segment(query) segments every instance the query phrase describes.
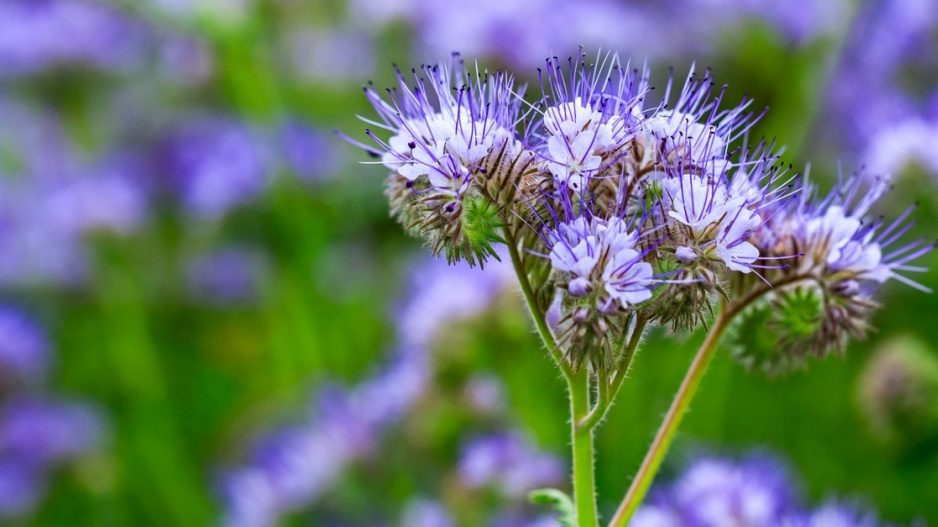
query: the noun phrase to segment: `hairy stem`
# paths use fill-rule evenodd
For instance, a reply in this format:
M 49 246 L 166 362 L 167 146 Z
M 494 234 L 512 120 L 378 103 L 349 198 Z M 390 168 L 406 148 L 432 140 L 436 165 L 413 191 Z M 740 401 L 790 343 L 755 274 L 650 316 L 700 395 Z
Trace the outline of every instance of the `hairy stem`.
M 571 406 L 571 423 L 573 458 L 573 477 L 574 499 L 576 511 L 577 527 L 598 527 L 595 485 L 593 442 L 593 428 L 581 428 L 577 426 L 578 421 L 586 417 L 589 412 L 589 398 L 590 394 L 588 369 L 584 367 L 569 377 L 569 391 Z
M 513 235 L 506 232 L 507 244 L 512 263 L 534 323 L 543 342 L 555 363 L 561 370 L 568 381 L 572 373 L 569 367 L 564 360 L 555 340 L 546 321 L 545 315 L 539 306 L 529 280 L 527 271 L 518 250 L 517 243 Z
M 719 315 L 697 354 L 684 379 L 648 452 L 625 497 L 608 526 L 611 527 L 623 527 L 627 524 L 645 496 L 676 434 L 678 428 L 697 390 L 707 368 L 717 348 L 717 344 L 725 331 L 736 310 L 726 310 Z
M 638 345 L 644 332 L 647 322 L 645 318 L 639 318 L 627 342 L 622 350 L 617 365 L 615 375 L 610 382 L 607 375 L 601 376 L 599 383 L 600 399 L 587 417 L 579 421 L 578 428 L 595 428 L 604 418 L 615 399 L 618 392 L 628 371 Z

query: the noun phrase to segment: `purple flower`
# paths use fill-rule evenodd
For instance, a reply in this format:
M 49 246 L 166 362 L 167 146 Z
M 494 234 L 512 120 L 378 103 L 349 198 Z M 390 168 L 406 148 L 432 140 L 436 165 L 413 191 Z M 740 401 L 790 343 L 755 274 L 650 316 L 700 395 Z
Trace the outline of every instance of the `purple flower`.
M 932 146 L 938 143 L 938 119 L 930 121 L 917 117 L 910 117 L 879 129 L 871 138 L 863 154 L 865 164 L 871 172 L 885 174 L 901 174 L 910 166 L 920 167 L 934 174 L 938 174 L 938 151 Z
M 264 254 L 253 248 L 234 246 L 229 246 L 214 252 L 197 256 L 187 263 L 187 280 L 190 291 L 194 298 L 216 305 L 241 305 L 250 303 L 256 300 L 260 294 L 267 268 Z
M 904 84 L 902 78 L 927 78 L 935 72 L 933 57 L 925 51 L 931 49 L 938 26 L 938 6 L 929 0 L 876 0 L 860 5 L 827 95 L 829 119 L 837 127 L 832 133 L 855 150 L 876 149 L 873 139 L 883 127 L 895 126 L 905 120 L 925 116 L 927 103 L 916 98 L 914 87 Z
M 417 347 L 431 346 L 435 338 L 445 334 L 446 328 L 451 321 L 469 317 L 484 310 L 498 294 L 505 290 L 507 285 L 514 283 L 513 271 L 508 263 L 494 262 L 484 270 L 471 267 L 463 262 L 451 265 L 440 259 L 428 259 L 416 267 L 413 275 L 410 292 L 398 306 L 395 315 L 399 338 L 403 343 Z
M 5 519 L 15 518 L 24 516 L 35 508 L 45 491 L 45 484 L 35 467 L 30 463 L 16 457 L 0 456 L 0 518 Z
M 127 161 L 120 159 L 102 161 L 93 166 L 60 173 L 54 177 L 37 174 L 25 174 L 18 180 L 5 182 L 0 200 L 0 264 L 0 281 L 10 283 L 56 282 L 72 285 L 80 283 L 86 274 L 89 260 L 84 243 L 85 236 L 94 231 L 102 230 L 120 233 L 132 232 L 146 220 L 148 204 L 145 190 L 127 176 Z
M 164 149 L 164 160 L 173 185 L 187 211 L 194 216 L 205 219 L 217 219 L 232 209 L 259 196 L 266 187 L 268 178 L 267 169 L 267 148 L 246 125 L 237 121 L 221 119 L 208 120 L 204 119 L 190 122 L 179 129 L 166 143 Z
M 92 450 L 102 443 L 104 436 L 104 424 L 100 415 L 95 409 L 82 403 L 45 400 L 25 396 L 7 400 L 0 409 L 0 452 L 30 460 L 42 466 L 55 462 L 76 457 Z
M 0 4 L 0 75 L 30 75 L 65 66 L 87 67 L 108 71 L 121 71 L 137 64 L 142 58 L 147 29 L 114 7 L 83 0 L 9 0 Z
M 532 143 L 542 158 L 545 171 L 551 173 L 561 188 L 569 188 L 578 193 L 585 191 L 591 179 L 602 177 L 600 173 L 627 155 L 625 149 L 640 121 L 640 99 L 647 89 L 647 71 L 640 76 L 626 67 L 621 67 L 616 56 L 597 57 L 598 67 L 588 66 L 583 55 L 577 61 L 571 60 L 566 69 L 558 59 L 549 59 L 541 80 L 544 109 L 540 123 L 540 132 Z
M 0 307 L 0 371 L 0 380 L 7 381 L 15 379 L 34 382 L 42 379 L 48 370 L 51 359 L 48 339 L 42 328 L 31 318 L 24 313 L 16 309 L 8 307 Z
M 775 460 L 753 456 L 738 463 L 718 458 L 701 458 L 691 464 L 674 483 L 665 489 L 659 490 L 648 503 L 639 508 L 630 525 L 637 527 L 717 527 L 729 525 L 745 525 L 749 527 L 777 527 L 798 511 L 798 504 L 787 473 Z
M 406 505 L 401 522 L 401 526 L 414 527 L 455 527 L 456 523 L 449 513 L 441 503 L 425 499 L 413 499 Z
M 565 476 L 562 463 L 554 456 L 540 452 L 519 434 L 509 433 L 479 437 L 464 445 L 460 459 L 459 472 L 463 484 L 470 488 L 492 486 L 507 496 L 517 498 L 534 489 L 558 484 Z
M 373 88 L 366 88 L 366 95 L 381 118 L 380 128 L 390 130 L 393 135 L 385 141 L 368 132 L 377 145 L 384 165 L 412 182 L 425 179 L 430 186 L 444 193 L 457 196 L 466 192 L 470 183 L 470 173 L 491 163 L 489 156 L 513 137 L 512 132 L 518 119 L 520 102 L 513 94 L 513 78 L 502 73 L 464 72 L 462 62 L 455 57 L 451 62 L 422 68 L 425 78 L 414 73 L 414 79 L 408 79 L 398 71 L 399 90 L 391 91 L 388 102 Z M 415 88 L 410 87 L 411 82 L 417 83 Z
M 289 169 L 303 180 L 309 182 L 317 182 L 328 178 L 336 174 L 340 170 L 341 160 L 335 151 L 337 146 L 330 143 L 329 139 L 311 125 L 295 120 L 288 120 L 278 130 L 278 138 L 283 156 Z
M 590 221 L 580 216 L 567 223 L 563 223 L 547 234 L 550 251 L 549 256 L 552 268 L 566 276 L 566 288 L 571 297 L 582 297 L 588 295 L 597 287 L 601 288 L 598 309 L 604 313 L 618 308 L 627 309 L 651 298 L 651 290 L 656 283 L 651 265 L 643 261 L 644 251 L 637 250 L 638 232 L 630 230 L 625 221 L 617 217 L 604 220 L 595 217 Z
M 771 246 L 785 240 L 789 244 L 798 247 L 801 253 L 791 268 L 793 272 L 817 276 L 821 281 L 832 283 L 847 295 L 866 295 L 868 287 L 879 285 L 892 278 L 920 289 L 925 289 L 899 272 L 917 272 L 923 269 L 907 264 L 933 249 L 935 245 L 921 239 L 890 250 L 891 246 L 915 224 L 906 221 L 915 207 L 909 208 L 893 222 L 887 224 L 882 217 L 867 221 L 866 217 L 872 207 L 891 186 L 886 178 L 874 178 L 864 173 L 858 173 L 840 181 L 836 188 L 824 197 L 820 197 L 814 187 L 807 186 L 800 199 L 786 204 L 772 214 L 771 219 L 757 237 L 768 253 L 772 250 Z
M 402 348 L 389 366 L 357 387 L 346 389 L 330 386 L 320 390 L 316 407 L 303 422 L 264 433 L 253 443 L 247 464 L 225 473 L 221 484 L 224 503 L 224 525 L 243 527 L 272 525 L 282 515 L 315 501 L 331 486 L 348 464 L 370 452 L 382 430 L 398 421 L 424 391 L 429 376 L 423 354 Z

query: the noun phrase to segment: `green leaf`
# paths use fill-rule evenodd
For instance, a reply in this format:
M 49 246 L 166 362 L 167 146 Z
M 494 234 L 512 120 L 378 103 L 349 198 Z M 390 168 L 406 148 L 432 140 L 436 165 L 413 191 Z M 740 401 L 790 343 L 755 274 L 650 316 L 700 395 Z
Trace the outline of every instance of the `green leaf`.
M 557 519 L 563 527 L 576 527 L 576 514 L 573 500 L 565 493 L 557 489 L 547 488 L 532 491 L 528 494 L 528 498 L 532 503 L 550 505 L 558 515 Z

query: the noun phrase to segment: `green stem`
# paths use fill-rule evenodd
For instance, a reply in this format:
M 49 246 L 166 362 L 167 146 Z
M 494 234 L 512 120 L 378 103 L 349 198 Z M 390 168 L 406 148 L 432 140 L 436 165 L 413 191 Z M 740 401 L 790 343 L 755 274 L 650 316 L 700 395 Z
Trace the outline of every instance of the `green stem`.
M 577 527 L 598 527 L 598 522 L 596 500 L 593 449 L 593 428 L 581 428 L 577 426 L 578 421 L 586 417 L 589 412 L 589 374 L 588 369 L 584 367 L 569 378 L 569 391 L 571 406 L 571 423 L 573 458 L 573 477 L 574 499 L 577 521 Z
M 599 401 L 587 417 L 578 423 L 579 428 L 595 428 L 605 417 L 612 405 L 629 369 L 636 350 L 648 321 L 643 318 L 639 318 L 631 335 L 622 352 L 616 368 L 616 374 L 610 383 L 606 376 L 601 376 L 599 390 Z
M 514 270 L 517 276 L 528 307 L 542 341 L 556 364 L 561 370 L 569 382 L 572 372 L 564 360 L 561 352 L 550 330 L 543 312 L 539 307 L 525 267 L 518 250 L 517 243 L 513 235 L 506 233 L 508 249 Z
M 727 328 L 731 320 L 740 309 L 724 310 L 717 318 L 714 325 L 704 341 L 687 373 L 649 450 L 625 497 L 608 526 L 611 527 L 623 527 L 627 524 L 645 496 L 675 436 L 679 426 L 697 390 L 707 368 L 716 351 L 718 342 Z

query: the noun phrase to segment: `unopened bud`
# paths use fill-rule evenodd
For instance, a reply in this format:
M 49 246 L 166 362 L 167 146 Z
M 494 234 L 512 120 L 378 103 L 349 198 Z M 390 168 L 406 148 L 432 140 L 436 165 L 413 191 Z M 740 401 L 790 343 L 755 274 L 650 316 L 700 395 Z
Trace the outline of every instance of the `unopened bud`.
M 590 280 L 582 276 L 571 281 L 568 286 L 569 294 L 574 297 L 581 297 L 590 293 L 592 289 L 592 284 Z
M 875 435 L 884 442 L 906 447 L 919 445 L 938 436 L 938 356 L 923 343 L 911 337 L 902 337 L 888 342 L 877 349 L 859 378 L 858 397 L 861 409 Z

